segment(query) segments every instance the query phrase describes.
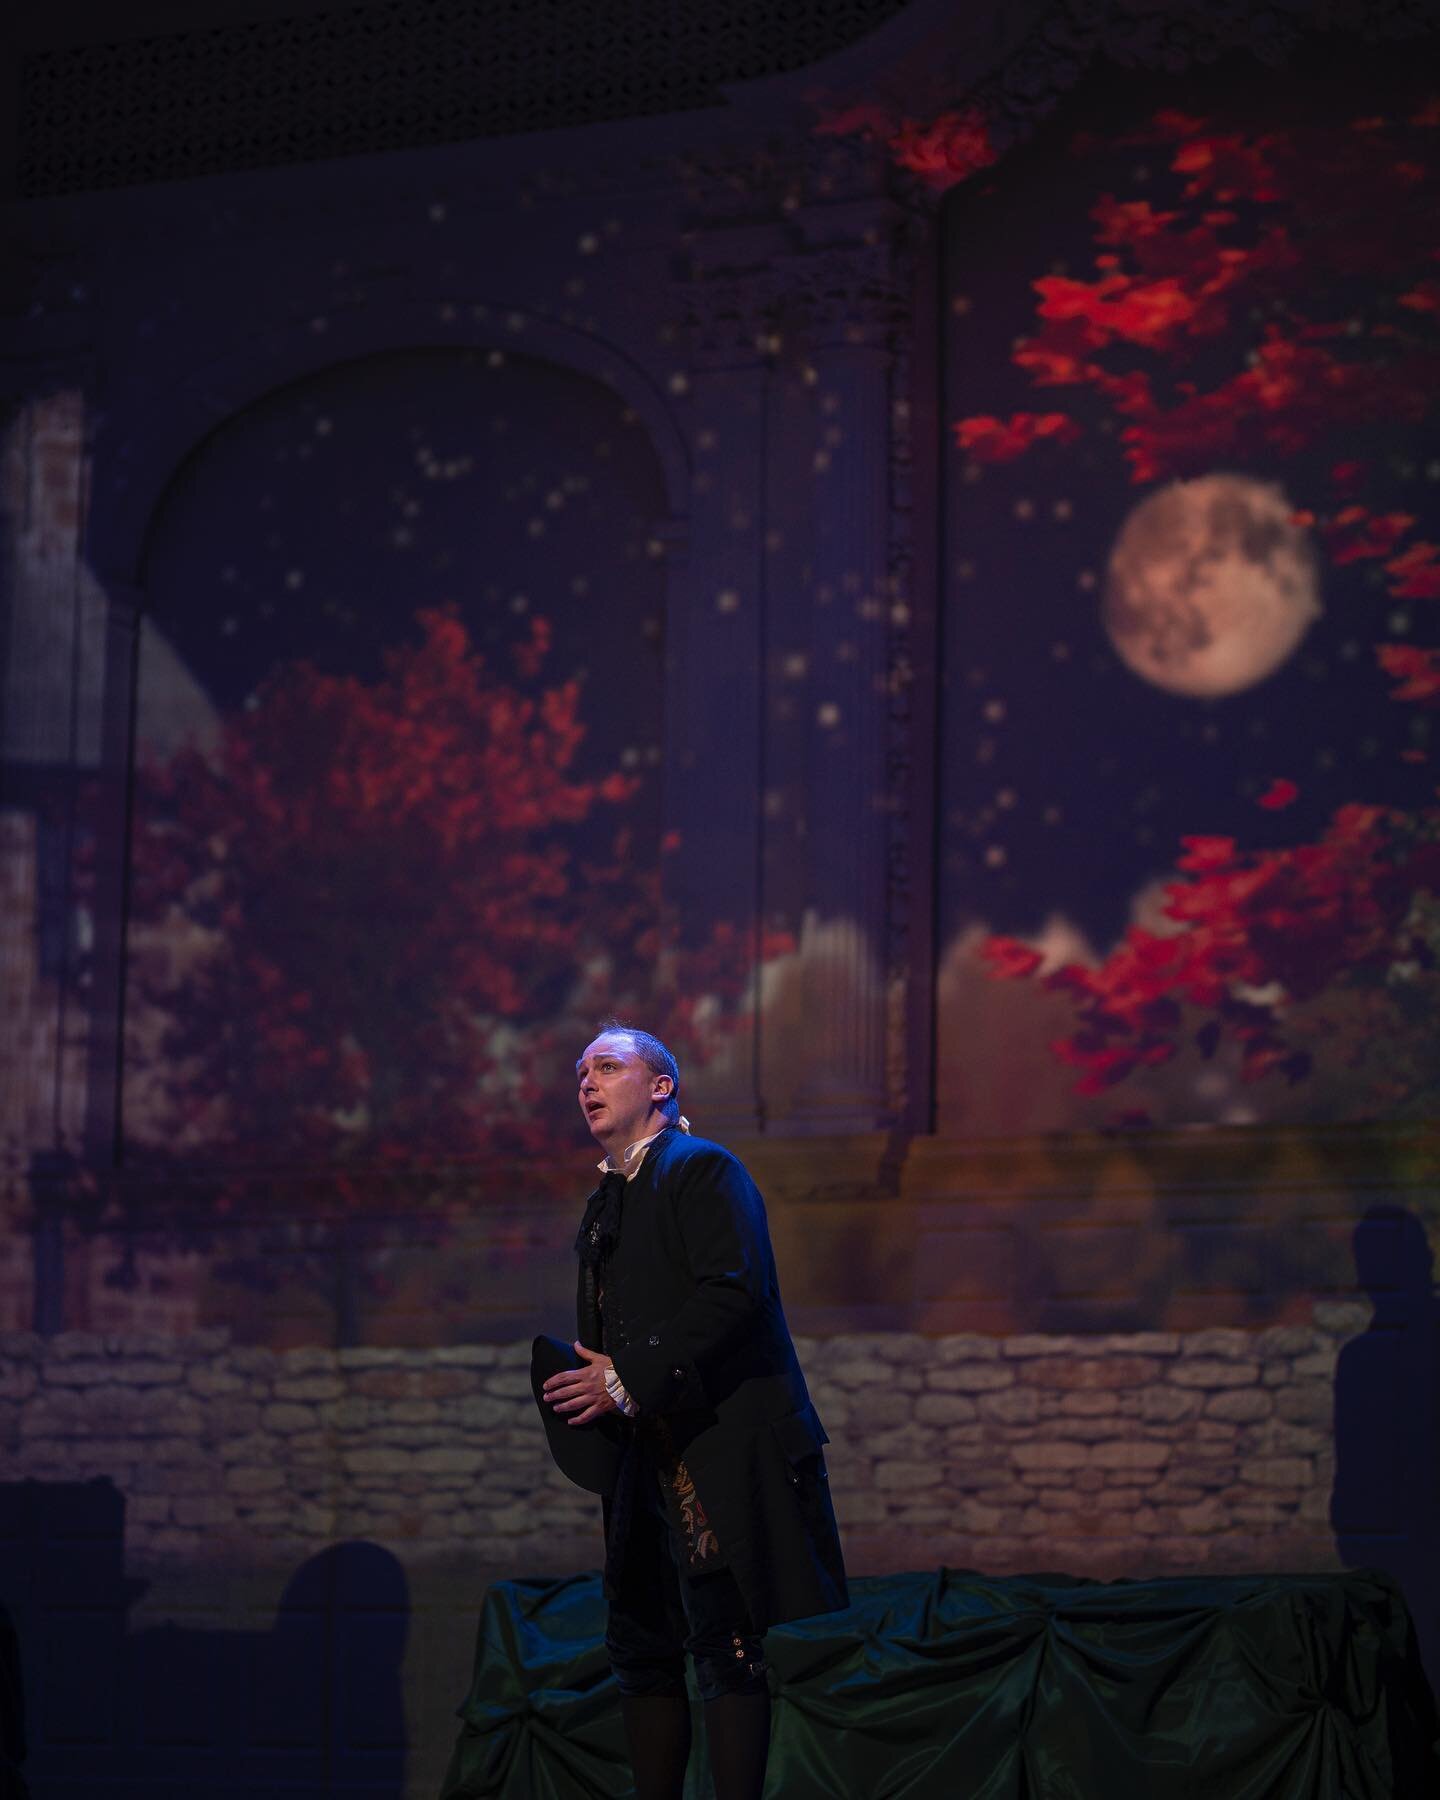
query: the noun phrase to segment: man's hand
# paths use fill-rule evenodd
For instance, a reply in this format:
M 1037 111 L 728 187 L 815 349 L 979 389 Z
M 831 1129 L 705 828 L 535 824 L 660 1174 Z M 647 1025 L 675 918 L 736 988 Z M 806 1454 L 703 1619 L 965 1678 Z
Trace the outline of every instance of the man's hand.
M 611 1359 L 596 1351 L 586 1348 L 577 1342 L 573 1347 L 586 1365 L 580 1369 L 561 1372 L 547 1379 L 541 1388 L 543 1396 L 556 1412 L 566 1416 L 570 1425 L 582 1425 L 618 1408 L 605 1387 L 605 1372 L 612 1366 Z

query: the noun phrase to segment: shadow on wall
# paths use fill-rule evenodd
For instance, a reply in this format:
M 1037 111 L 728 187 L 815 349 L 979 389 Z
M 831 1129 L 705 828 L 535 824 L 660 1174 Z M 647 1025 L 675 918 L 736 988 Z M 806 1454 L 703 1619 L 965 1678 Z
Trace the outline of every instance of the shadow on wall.
M 1354 1231 L 1353 1244 L 1358 1281 L 1369 1297 L 1374 1311 L 1369 1328 L 1342 1349 L 1335 1376 L 1335 1476 L 1330 1512 L 1339 1556 L 1347 1567 L 1379 1567 L 1395 1577 L 1407 1598 L 1431 1685 L 1440 1691 L 1440 1304 L 1435 1289 L 1433 1256 L 1422 1221 L 1402 1207 L 1379 1204 L 1369 1209 Z
M 24 1708 L 4 1709 L 4 1757 L 22 1764 L 32 1800 L 78 1800 L 89 1795 L 139 1800 L 268 1800 L 276 1794 L 343 1800 L 402 1800 L 406 1755 L 401 1676 L 409 1607 L 406 1577 L 392 1553 L 370 1542 L 334 1544 L 306 1561 L 289 1580 L 269 1630 L 242 1631 L 170 1624 L 128 1631 L 127 1614 L 146 1586 L 123 1575 L 124 1499 L 107 1479 L 69 1485 L 32 1482 L 0 1485 L 0 1599 L 10 1614 L 23 1682 Z M 5 1799 L 26 1794 L 24 1783 L 0 1789 Z

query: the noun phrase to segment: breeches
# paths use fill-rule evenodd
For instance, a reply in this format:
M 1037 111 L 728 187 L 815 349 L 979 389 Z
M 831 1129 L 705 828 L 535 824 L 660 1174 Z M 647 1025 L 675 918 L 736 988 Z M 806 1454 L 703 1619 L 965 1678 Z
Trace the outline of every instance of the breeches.
M 734 1576 L 726 1567 L 691 1578 L 684 1570 L 682 1548 L 662 1502 L 652 1466 L 642 1471 L 628 1521 L 618 1586 L 611 1598 L 605 1646 L 622 1696 L 676 1696 L 685 1694 L 685 1655 L 693 1657 L 699 1696 L 707 1701 L 726 1694 L 764 1692 L 767 1687 L 762 1634 L 756 1633 Z

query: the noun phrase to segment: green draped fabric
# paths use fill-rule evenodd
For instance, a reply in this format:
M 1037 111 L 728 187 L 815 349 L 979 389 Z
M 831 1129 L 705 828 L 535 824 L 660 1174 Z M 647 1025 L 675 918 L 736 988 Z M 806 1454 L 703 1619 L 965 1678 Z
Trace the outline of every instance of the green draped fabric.
M 1381 1573 L 1086 1583 L 1055 1575 L 999 1579 L 946 1570 L 854 1581 L 848 1611 L 773 1629 L 766 1639 L 776 1700 L 768 1793 L 786 1800 L 1340 1800 L 1430 1800 L 1440 1794 L 1436 1709 L 1419 1664 L 1409 1617 L 1395 1585 Z M 585 1800 L 631 1793 L 619 1713 L 602 1645 L 604 1605 L 598 1576 L 496 1583 L 483 1604 L 474 1677 L 441 1800 Z M 699 1729 L 688 1796 L 708 1795 Z

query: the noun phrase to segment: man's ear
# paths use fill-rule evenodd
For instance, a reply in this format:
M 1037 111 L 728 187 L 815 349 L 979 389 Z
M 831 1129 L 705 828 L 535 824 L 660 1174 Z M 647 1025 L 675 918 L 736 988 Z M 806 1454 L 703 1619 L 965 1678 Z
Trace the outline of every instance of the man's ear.
M 652 1082 L 652 1101 L 669 1098 L 673 1092 L 674 1085 L 672 1079 L 667 1075 L 660 1074 L 655 1076 Z

